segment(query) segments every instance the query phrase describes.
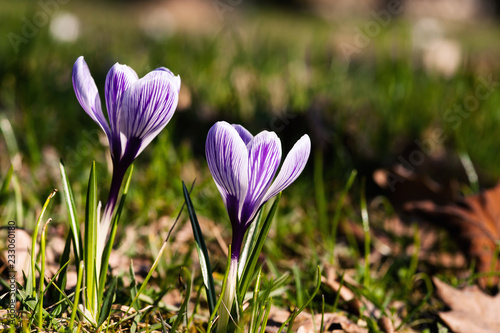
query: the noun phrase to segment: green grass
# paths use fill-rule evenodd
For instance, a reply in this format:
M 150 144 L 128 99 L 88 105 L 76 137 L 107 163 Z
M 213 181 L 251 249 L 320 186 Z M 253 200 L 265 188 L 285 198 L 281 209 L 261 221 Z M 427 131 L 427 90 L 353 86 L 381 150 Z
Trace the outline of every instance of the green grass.
M 411 51 L 411 23 L 398 19 L 385 29 L 348 64 L 335 46 L 335 37 L 365 23 L 360 19 L 345 18 L 331 23 L 308 14 L 259 8 L 246 12 L 246 18 L 209 35 L 178 32 L 162 40 L 150 39 L 137 25 L 138 2 L 71 2 L 60 7 L 77 15 L 83 22 L 82 34 L 76 44 L 64 44 L 53 41 L 46 25 L 16 53 L 7 38 L 0 38 L 0 120 L 7 119 L 14 131 L 0 127 L 0 184 L 7 178 L 12 163 L 15 171 L 0 206 L 1 221 L 17 220 L 18 226 L 33 231 L 44 200 L 55 187 L 62 191 L 58 162 L 62 157 L 73 189 L 78 220 L 83 222 L 90 163 L 95 160 L 99 200 L 104 200 L 110 177 L 107 147 L 101 145 L 102 133 L 77 103 L 71 83 L 71 67 L 78 56 L 84 55 L 103 98 L 105 74 L 115 62 L 128 64 L 141 76 L 162 65 L 180 75 L 190 102 L 177 111 L 169 125 L 139 157 L 116 236 L 115 249 L 128 241 L 127 256 L 153 264 L 172 223 L 184 202 L 182 183 L 196 181 L 191 196 L 197 215 L 218 226 L 226 243 L 230 238 L 230 224 L 218 192 L 210 176 L 204 156 L 205 137 L 211 125 L 218 120 L 244 124 L 253 134 L 265 128 L 277 131 L 286 153 L 297 139 L 307 132 L 313 140 L 313 152 L 305 172 L 283 195 L 262 253 L 265 257 L 260 279 L 260 294 L 250 285 L 252 304 L 259 305 L 243 315 L 247 319 L 265 316 L 272 297 L 272 305 L 292 309 L 305 308 L 318 313 L 350 308 L 341 299 L 337 305 L 337 294 L 323 286 L 315 297 L 319 266 L 322 272 L 332 264 L 338 272 L 347 271 L 360 284 L 352 289 L 385 311 L 389 311 L 394 300 L 404 302 L 405 324 L 437 332 L 435 311 L 441 306 L 433 297 L 428 282 L 432 270 L 404 251 L 383 256 L 381 261 L 367 265 L 364 258 L 372 255 L 377 236 L 360 245 L 345 227 L 348 222 L 367 226 L 361 199 L 367 195 L 370 231 L 390 233 L 381 222 L 393 213 L 371 206 L 370 175 L 377 168 L 390 165 L 416 139 L 425 140 L 433 130 L 441 129 L 446 137 L 440 146 L 456 154 L 467 153 L 479 174 L 480 185 L 489 185 L 500 176 L 499 141 L 496 134 L 500 125 L 500 93 L 495 89 L 470 115 L 450 121 L 445 113 L 456 104 L 463 105 L 466 97 L 475 93 L 479 75 L 497 80 L 500 67 L 492 61 L 486 60 L 481 71 L 476 66 L 482 59 L 499 59 L 500 52 L 495 43 L 500 28 L 487 24 L 474 27 L 450 26 L 450 36 L 460 40 L 466 56 L 462 67 L 451 79 L 425 71 Z M 206 331 L 209 317 L 202 277 L 192 243 L 178 245 L 188 218 L 184 211 L 160 260 L 144 291 L 132 307 L 147 310 L 122 323 L 127 327 L 140 324 L 155 330 L 173 325 Z M 31 18 L 40 9 L 29 1 L 4 2 L 0 3 L 0 36 L 22 32 L 23 17 Z M 201 223 L 219 293 L 227 260 L 208 224 Z M 50 247 L 50 231 L 60 227 L 67 236 L 69 223 L 62 195 L 55 197 L 45 215 L 54 219 L 47 227 L 47 243 Z M 133 293 L 127 265 L 118 275 L 114 304 L 132 306 Z M 161 298 L 173 289 L 192 296 L 198 312 L 179 313 L 188 303 L 172 306 Z M 56 313 L 43 313 L 45 329 L 67 327 L 69 322 Z M 61 297 L 52 285 L 46 285 L 45 309 Z M 398 247 L 418 246 L 420 240 L 391 235 Z M 364 319 L 373 331 L 378 331 L 377 320 L 348 312 L 351 320 Z M 346 187 L 353 169 L 359 172 L 355 182 Z M 296 276 L 274 285 L 286 272 Z M 367 179 L 367 194 L 362 189 L 363 177 Z M 2 298 L 0 306 L 6 308 L 6 298 Z M 71 313 L 72 303 L 64 306 Z

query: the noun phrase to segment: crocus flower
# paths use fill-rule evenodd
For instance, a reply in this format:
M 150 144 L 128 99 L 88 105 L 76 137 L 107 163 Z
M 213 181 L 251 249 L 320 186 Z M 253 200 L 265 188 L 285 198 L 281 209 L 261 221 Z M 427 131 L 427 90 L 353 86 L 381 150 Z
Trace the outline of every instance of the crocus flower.
M 162 67 L 152 71 L 140 79 L 134 70 L 127 66 L 116 63 L 107 74 L 105 85 L 105 97 L 108 119 L 104 116 L 101 106 L 101 100 L 95 82 L 82 55 L 76 61 L 73 68 L 72 80 L 76 96 L 79 102 L 88 115 L 102 128 L 108 138 L 113 164 L 113 175 L 109 195 L 101 222 L 100 235 L 101 243 L 105 240 L 117 200 L 122 181 L 127 169 L 148 144 L 154 139 L 167 124 L 173 115 L 177 106 L 180 87 L 180 76 L 174 76 L 170 70 Z
M 209 131 L 206 143 L 206 156 L 209 168 L 222 197 L 232 225 L 232 232 L 231 261 L 226 289 L 227 293 L 222 297 L 225 305 L 220 314 L 218 332 L 224 331 L 234 297 L 238 261 L 245 232 L 254 219 L 262 205 L 289 186 L 300 174 L 304 169 L 310 153 L 311 143 L 308 135 L 302 136 L 287 155 L 278 175 L 273 179 L 280 165 L 282 154 L 280 140 L 274 132 L 262 131 L 254 137 L 250 132 L 240 125 L 231 125 L 226 122 L 222 121 L 216 123 Z

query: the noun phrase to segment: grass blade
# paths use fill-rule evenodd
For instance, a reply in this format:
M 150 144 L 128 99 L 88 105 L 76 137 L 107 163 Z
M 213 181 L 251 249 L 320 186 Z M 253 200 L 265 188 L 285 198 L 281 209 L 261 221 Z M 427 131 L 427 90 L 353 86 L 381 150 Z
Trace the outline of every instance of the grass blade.
M 245 265 L 241 279 L 238 286 L 237 291 L 238 299 L 240 299 L 242 304 L 244 297 L 248 289 L 254 274 L 255 269 L 259 255 L 263 247 L 264 242 L 267 237 L 268 233 L 270 229 L 271 223 L 277 210 L 278 205 L 281 197 L 281 192 L 276 197 L 276 198 L 259 232 L 258 238 L 256 243 L 252 250 L 250 255 Z
M 323 164 L 323 152 L 318 148 L 314 155 L 314 183 L 315 195 L 317 207 L 317 211 L 319 223 L 319 228 L 323 235 L 328 235 L 328 221 L 327 202 L 324 183 Z
M 0 205 L 2 205 L 5 198 L 12 178 L 13 172 L 13 165 L 11 165 L 7 173 L 0 189 Z
M 367 288 L 370 283 L 370 260 L 369 262 L 370 252 L 371 238 L 370 234 L 369 217 L 367 207 L 366 197 L 365 190 L 365 179 L 363 178 L 361 188 L 361 200 L 360 204 L 361 208 L 362 223 L 364 235 L 364 260 L 365 258 L 364 275 L 363 283 Z
M 409 293 L 411 292 L 412 284 L 411 280 L 412 280 L 414 275 L 416 274 L 418 267 L 420 250 L 421 246 L 421 242 L 420 235 L 417 223 L 414 223 L 413 226 L 414 239 L 413 246 L 414 247 L 412 256 L 411 257 L 410 265 L 407 272 L 406 281 L 410 281 L 410 282 L 406 284 L 406 289 Z M 496 261 L 491 260 L 494 264 Z
M 260 209 L 257 217 L 255 221 L 250 226 L 246 233 L 245 239 L 243 247 L 239 261 L 238 274 L 238 278 L 241 279 L 246 262 L 252 248 L 254 248 L 257 241 L 256 235 L 258 230 L 260 230 L 260 226 L 262 222 L 263 209 Z
M 50 217 L 44 225 L 42 229 L 40 244 L 40 250 L 42 258 L 41 261 L 41 268 L 39 286 L 39 295 L 38 300 L 39 304 L 38 313 L 38 324 L 39 328 L 43 328 L 43 302 L 45 290 L 45 272 L 46 262 L 45 258 L 46 248 L 46 229 L 48 225 L 52 220 Z
M 56 195 L 57 189 L 54 189 L 50 194 L 46 200 L 43 206 L 40 214 L 35 226 L 32 237 L 31 258 L 31 271 L 28 277 L 26 289 L 27 293 L 32 295 L 32 297 L 36 297 L 35 282 L 36 270 L 35 263 L 36 259 L 36 255 L 35 251 L 37 238 L 38 234 L 38 230 L 40 226 L 45 212 L 51 199 Z
M 210 313 L 212 314 L 214 310 L 216 302 L 216 296 L 211 267 L 207 249 L 204 240 L 191 199 L 188 191 L 186 187 L 184 182 L 182 182 L 184 196 L 189 215 L 194 236 L 197 245 L 197 249 L 202 250 L 197 253 L 202 253 L 203 257 L 201 255 L 199 258 L 204 282 L 207 293 L 207 299 Z
M 192 278 L 190 273 L 184 266 L 181 270 L 181 277 L 183 272 L 185 274 L 186 286 L 186 290 L 184 299 L 179 310 L 178 315 L 173 324 L 170 330 L 171 332 L 175 332 L 178 326 L 180 325 L 183 318 L 187 318 L 187 314 L 188 304 L 190 299 L 192 283 Z
M 93 161 L 89 178 L 87 196 L 84 240 L 85 244 L 84 258 L 85 270 L 85 306 L 90 312 L 93 318 L 91 318 L 95 321 L 98 309 L 97 305 L 96 282 L 96 256 L 97 234 L 98 225 L 97 216 L 98 207 L 97 198 L 97 189 L 95 167 L 95 161 Z
M 269 317 L 272 304 L 272 296 L 268 301 L 266 306 L 265 313 L 261 322 L 261 328 L 260 333 L 265 333 L 266 328 Z
M 466 174 L 469 181 L 472 192 L 475 194 L 480 192 L 480 187 L 478 179 L 478 175 L 475 169 L 471 159 L 469 155 L 466 151 L 462 151 L 464 152 L 459 153 L 459 157 Z
M 332 224 L 332 231 L 331 235 L 332 249 L 332 253 L 334 253 L 335 244 L 337 231 L 341 213 L 345 198 L 355 179 L 357 175 L 357 171 L 353 170 L 351 173 L 349 178 L 340 196 L 335 209 L 334 216 Z
M 294 277 L 296 289 L 296 298 L 297 306 L 302 306 L 304 302 L 304 292 L 301 281 L 301 273 L 299 268 L 295 263 L 292 267 L 292 270 Z
M 418 281 L 420 280 L 424 281 L 425 285 L 426 285 L 427 293 L 419 304 L 406 316 L 403 319 L 396 329 L 396 331 L 400 331 L 401 328 L 414 317 L 415 314 L 426 304 L 428 304 L 429 300 L 433 294 L 434 293 L 434 289 L 433 284 L 431 280 L 427 274 L 423 273 L 420 273 L 413 276 L 414 284 Z
M 343 272 L 341 276 L 341 279 L 339 284 L 339 288 L 336 296 L 335 297 L 335 298 L 333 306 L 333 312 L 335 313 L 337 310 L 338 303 L 340 298 L 341 291 L 344 286 L 344 278 L 345 272 Z
M 84 266 L 84 262 L 80 261 L 79 265 L 77 281 L 75 292 L 74 301 L 71 316 L 70 318 L 69 329 L 71 331 L 73 330 L 73 326 L 76 315 L 77 312 L 80 294 L 81 285 L 83 274 Z
M 253 305 L 251 318 L 249 332 L 253 332 L 256 331 L 256 326 L 257 328 L 258 322 L 259 306 L 258 297 L 260 290 L 260 289 L 262 270 L 260 269 L 257 275 L 256 285 L 255 286 L 253 298 Z
M 81 246 L 82 241 L 79 224 L 78 222 L 75 202 L 72 189 L 66 173 L 65 167 L 63 162 L 61 159 L 60 164 L 61 177 L 63 188 L 63 195 L 65 200 L 69 220 L 70 224 L 70 228 L 73 240 L 74 253 L 75 257 L 75 262 L 78 263 L 83 257 L 83 250 Z
M 117 279 L 118 278 L 114 277 L 111 283 L 111 285 L 106 294 L 106 297 L 102 305 L 102 307 L 100 313 L 99 320 L 97 326 L 97 330 L 98 332 L 100 326 L 108 319 L 113 304 L 113 300 L 116 292 L 117 286 Z
M 140 320 L 140 308 L 139 301 L 140 300 L 136 299 L 138 288 L 137 290 L 137 285 L 135 277 L 135 272 L 133 264 L 133 260 L 131 260 L 130 263 L 129 271 L 130 285 L 130 294 L 131 298 L 136 300 L 130 305 L 136 310 L 137 315 L 135 316 L 133 321 L 131 324 L 130 331 L 131 333 L 135 333 L 137 330 L 138 325 Z
M 135 298 L 137 296 L 138 288 L 137 290 L 137 285 L 135 277 L 135 271 L 133 265 L 133 261 L 131 260 L 129 269 L 130 283 L 130 290 L 131 298 L 135 300 L 131 305 L 136 311 L 140 311 L 139 304 L 139 300 Z
M 294 320 L 308 305 L 314 298 L 318 292 L 320 288 L 321 284 L 321 271 L 319 266 L 318 265 L 317 272 L 317 280 L 315 290 L 307 301 L 285 321 L 280 328 L 279 327 L 278 333 L 280 333 L 287 324 L 290 323 L 289 327 L 289 331 L 290 331 Z
M 324 332 L 324 321 L 325 305 L 325 298 L 323 293 L 322 298 L 322 302 L 321 319 L 320 328 L 320 332 Z
M 59 261 L 59 265 L 61 268 L 61 272 L 57 275 L 57 279 L 56 286 L 61 290 L 65 290 L 67 281 L 67 264 L 70 260 L 70 255 L 72 239 L 71 233 L 67 234 L 65 245 L 63 252 Z M 54 315 L 59 315 L 63 310 L 62 305 L 53 311 Z M 62 294 L 60 294 L 56 301 L 60 301 L 64 298 Z
M 222 302 L 223 297 L 219 297 L 212 313 L 209 320 L 209 324 L 207 329 L 207 333 L 210 333 L 212 328 L 215 323 L 215 317 L 220 306 Z M 227 263 L 226 267 L 227 267 L 223 281 L 222 286 L 221 295 L 224 295 L 227 283 L 227 281 L 229 274 L 231 260 L 231 256 L 228 256 Z M 231 253 L 231 245 L 229 245 L 228 249 L 228 253 Z

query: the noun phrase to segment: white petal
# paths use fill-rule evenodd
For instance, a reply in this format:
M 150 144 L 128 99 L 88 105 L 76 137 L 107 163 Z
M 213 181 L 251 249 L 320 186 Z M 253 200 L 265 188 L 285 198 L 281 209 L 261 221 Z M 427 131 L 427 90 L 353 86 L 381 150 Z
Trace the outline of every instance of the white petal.
M 282 153 L 280 140 L 274 132 L 263 131 L 257 135 L 248 143 L 247 147 L 249 155 L 249 188 L 242 208 L 241 219 L 245 223 L 252 221 L 260 206 L 261 202 L 275 175 L 281 161 L 281 157 Z
M 267 192 L 262 202 L 265 202 L 276 195 L 287 187 L 300 175 L 304 168 L 310 155 L 311 145 L 310 139 L 308 135 L 304 135 L 294 146 L 288 154 L 277 177 Z
M 89 116 L 97 123 L 98 123 L 106 134 L 111 145 L 111 136 L 109 126 L 103 114 L 99 94 L 95 82 L 82 55 L 76 61 L 73 68 L 72 79 L 74 90 L 79 103 Z
M 141 79 L 137 81 L 124 93 L 122 101 L 122 107 L 120 113 L 120 130 L 128 140 L 135 138 L 141 140 L 141 147 L 135 155 L 136 157 L 155 137 L 166 125 L 174 114 L 178 101 L 178 79 L 169 72 L 161 69 L 150 72 Z
M 206 152 L 207 162 L 215 182 L 220 192 L 230 216 L 231 222 L 239 218 L 239 211 L 248 188 L 248 152 L 246 146 L 236 130 L 232 126 L 226 122 L 217 122 L 209 131 L 206 142 Z
M 237 131 L 244 142 L 246 144 L 247 144 L 253 139 L 253 135 L 246 129 L 242 126 L 238 124 L 232 124 L 232 125 Z
M 116 63 L 109 71 L 106 78 L 105 89 L 106 104 L 107 108 L 111 131 L 118 136 L 119 122 L 119 116 L 118 114 L 121 106 L 123 93 L 130 88 L 131 85 L 138 80 L 138 76 L 134 70 L 128 66 Z
M 177 92 L 179 93 L 181 85 L 181 80 L 179 75 L 175 76 L 168 68 L 162 67 L 158 67 L 160 68 L 155 69 L 155 71 L 162 71 L 166 72 L 171 75 L 171 80 L 176 87 L 177 88 Z

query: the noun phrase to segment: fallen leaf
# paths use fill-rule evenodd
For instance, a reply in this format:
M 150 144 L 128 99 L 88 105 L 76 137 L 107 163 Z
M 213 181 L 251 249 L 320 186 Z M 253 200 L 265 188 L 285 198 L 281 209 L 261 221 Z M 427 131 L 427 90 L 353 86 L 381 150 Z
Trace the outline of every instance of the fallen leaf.
M 494 297 L 488 295 L 481 291 L 478 286 L 470 286 L 460 290 L 454 288 L 434 277 L 433 281 L 436 286 L 437 295 L 450 307 L 451 311 L 439 313 L 440 318 L 456 333 L 496 333 L 500 332 L 500 318 L 499 314 L 500 304 L 500 294 Z
M 368 330 L 350 321 L 344 313 L 339 312 L 337 313 L 326 313 L 323 315 L 324 327 L 324 332 L 353 333 L 367 333 Z M 321 314 L 312 315 L 302 311 L 295 319 L 292 326 L 292 332 L 303 333 L 313 333 L 320 332 L 320 328 L 322 316 Z M 265 331 L 269 333 L 277 332 L 279 328 L 290 316 L 292 312 L 272 306 L 270 312 L 269 321 Z
M 16 228 L 15 233 L 15 263 L 16 281 L 20 282 L 23 281 L 23 273 L 28 274 L 30 267 L 30 257 L 32 241 L 31 235 L 25 230 L 20 228 Z M 9 254 L 7 247 L 0 255 L 0 272 L 5 272 L 6 275 L 9 268 L 9 263 L 7 259 Z M 7 239 L 7 229 L 3 229 L 0 235 L 3 239 Z M 38 244 L 36 244 L 36 251 L 38 251 Z
M 398 165 L 389 170 L 377 170 L 373 177 L 376 183 L 385 190 L 387 196 L 401 217 L 417 217 L 434 225 L 447 229 L 451 236 L 454 237 L 468 259 L 475 259 L 477 263 L 476 268 L 478 272 L 484 273 L 500 270 L 500 261 L 495 259 L 494 255 L 497 243 L 500 239 L 500 183 L 493 188 L 471 196 L 463 198 L 457 197 L 455 187 L 449 181 L 447 185 L 438 184 L 427 175 L 416 172 L 410 172 L 401 165 Z M 478 282 L 484 287 L 498 283 L 498 277 L 481 277 Z
M 395 330 L 392 322 L 389 318 L 384 316 L 385 317 L 381 317 L 378 321 L 378 324 L 381 330 L 386 333 L 395 333 Z
M 356 286 L 362 288 L 348 275 L 344 273 L 344 280 L 348 283 L 341 286 L 340 282 L 337 281 L 339 277 L 337 275 L 333 266 L 327 265 L 326 264 L 325 269 L 326 276 L 321 277 L 323 284 L 331 289 L 335 292 L 340 294 L 340 298 L 345 301 L 351 311 L 358 315 L 362 313 L 364 317 L 378 318 L 379 325 L 382 332 L 391 333 L 395 332 L 394 326 L 399 326 L 402 320 L 396 315 L 391 316 L 392 318 L 387 317 L 383 315 L 381 310 L 364 297 L 357 297 L 355 293 L 349 289 L 349 286 Z M 358 332 L 357 329 L 365 325 L 355 325 L 356 327 L 352 326 L 348 323 L 339 322 L 344 332 Z M 393 301 L 392 308 L 398 308 L 402 309 L 405 307 L 404 303 L 396 304 L 398 303 Z M 404 327 L 402 332 L 414 332 L 408 327 Z M 385 313 L 390 313 L 391 311 L 386 310 Z
M 498 271 L 500 268 L 500 261 L 494 257 L 498 239 L 500 241 L 500 183 L 495 187 L 451 204 L 441 206 L 429 201 L 407 203 L 406 210 L 440 224 L 445 227 L 456 236 L 459 244 L 469 258 L 473 258 L 477 260 L 477 272 L 484 272 Z M 482 277 L 478 280 L 482 287 L 498 283 L 498 277 Z
M 328 332 L 341 329 L 340 333 L 341 332 L 352 333 L 366 333 L 369 331 L 365 328 L 362 328 L 357 325 L 353 323 L 344 315 L 340 313 L 325 313 L 323 317 L 324 323 L 324 331 Z M 292 326 L 292 331 L 299 333 L 313 333 L 320 332 L 321 314 L 316 314 L 313 321 L 313 316 L 310 314 L 302 313 L 294 322 Z

